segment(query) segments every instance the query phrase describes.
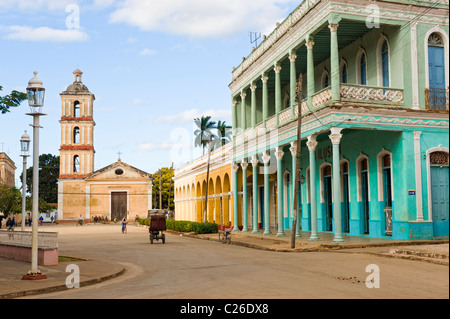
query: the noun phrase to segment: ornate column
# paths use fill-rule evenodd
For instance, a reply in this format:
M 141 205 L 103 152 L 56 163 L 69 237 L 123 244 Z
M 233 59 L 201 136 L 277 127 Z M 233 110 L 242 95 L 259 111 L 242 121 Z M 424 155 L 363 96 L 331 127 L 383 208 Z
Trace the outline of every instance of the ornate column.
M 241 164 L 243 176 L 243 193 L 242 204 L 243 210 L 242 208 L 243 220 L 243 227 L 242 232 L 247 232 L 249 231 L 248 226 L 248 209 L 247 201 L 248 197 L 247 186 L 247 168 L 248 166 L 247 159 L 244 158 Z
M 239 165 L 235 162 L 232 163 L 233 182 L 233 186 L 234 212 L 234 224 L 233 231 L 239 231 L 238 224 L 238 191 L 237 174 L 239 167 Z
M 312 102 L 312 97 L 315 92 L 314 75 L 314 69 L 313 50 L 314 42 L 310 41 L 305 44 L 307 48 L 307 100 L 307 104 L 309 109 L 312 110 L 313 105 Z
M 241 112 L 242 124 L 242 128 L 241 126 L 243 133 L 247 127 L 246 126 L 246 95 L 245 90 L 242 90 L 241 93 Z
M 282 69 L 279 63 L 276 63 L 274 67 L 275 75 L 275 112 L 277 125 L 278 127 L 279 121 L 279 113 L 281 113 L 282 107 L 281 85 L 281 76 L 280 74 Z
M 258 234 L 259 233 L 258 226 L 258 174 L 258 157 L 257 155 L 253 155 L 251 162 L 253 170 L 253 229 L 252 233 L 254 234 Z
M 416 221 L 424 221 L 423 214 L 423 208 L 422 189 L 421 166 L 421 149 L 420 142 L 422 131 L 413 131 L 414 145 L 414 162 L 415 172 L 416 194 L 416 208 L 417 214 Z
M 310 168 L 310 190 L 311 212 L 311 234 L 309 240 L 314 241 L 320 240 L 318 235 L 317 216 L 317 212 L 316 189 L 316 177 L 315 179 L 316 172 L 315 153 L 318 142 L 316 140 L 317 135 L 309 135 L 308 138 L 307 146 L 309 150 Z
M 291 52 L 289 56 L 290 64 L 290 101 L 291 119 L 295 119 L 295 111 L 294 107 L 296 100 L 297 96 L 296 95 L 297 84 L 296 67 L 295 63 L 297 56 Z
M 339 60 L 339 53 L 338 42 L 337 29 L 339 25 L 330 23 L 328 26 L 330 30 L 331 34 L 331 54 L 330 58 L 331 70 L 330 79 L 331 77 L 331 85 L 332 101 L 340 101 L 340 83 Z
M 238 122 L 237 117 L 237 113 L 236 109 L 237 105 L 237 101 L 233 99 L 232 104 L 232 130 L 233 136 L 236 136 L 237 132 L 237 126 Z
M 289 143 L 292 145 L 291 146 L 289 150 L 290 150 L 292 158 L 292 168 L 291 181 L 292 197 L 291 204 L 292 216 L 293 214 L 294 202 L 295 200 L 299 201 L 298 196 L 296 196 L 295 191 L 295 176 L 296 172 L 297 148 L 297 141 L 293 141 Z M 301 203 L 299 202 L 298 203 L 297 210 L 296 215 L 297 213 L 296 233 L 296 237 L 299 238 L 301 237 L 300 232 L 300 222 L 301 224 L 300 207 Z M 299 193 L 301 193 L 300 187 L 299 189 Z
M 277 237 L 285 237 L 284 228 L 284 209 L 283 211 L 284 205 L 284 189 L 283 176 L 282 161 L 284 154 L 282 146 L 278 146 L 275 152 L 275 156 L 277 160 L 277 186 L 278 192 L 277 196 L 278 218 L 278 226 Z
M 341 210 L 341 195 L 340 172 L 340 152 L 339 147 L 342 136 L 341 132 L 343 128 L 333 127 L 331 129 L 331 133 L 329 136 L 333 146 L 333 170 L 332 174 L 333 182 L 333 212 L 335 225 L 334 234 L 334 238 L 333 243 L 340 244 L 344 242 L 342 235 Z
M 269 179 L 269 164 L 271 156 L 270 155 L 270 151 L 265 151 L 263 154 L 262 158 L 264 165 L 264 223 L 265 229 L 263 235 L 267 235 L 271 234 L 270 225 L 270 200 Z
M 251 90 L 251 127 L 254 129 L 256 125 L 257 120 L 256 117 L 256 91 L 257 87 L 255 82 L 253 82 L 250 88 Z
M 268 103 L 269 105 L 268 98 L 268 87 L 267 83 L 268 81 L 268 77 L 267 73 L 263 73 L 261 78 L 263 83 L 263 99 L 262 103 L 263 109 L 263 119 L 264 127 L 266 127 L 266 123 L 268 116 Z

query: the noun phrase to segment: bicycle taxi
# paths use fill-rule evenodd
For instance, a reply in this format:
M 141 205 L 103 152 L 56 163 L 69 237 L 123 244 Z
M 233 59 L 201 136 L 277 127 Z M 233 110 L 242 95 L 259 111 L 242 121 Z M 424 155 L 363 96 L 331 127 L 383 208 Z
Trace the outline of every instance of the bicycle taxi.
M 148 219 L 150 220 L 149 233 L 150 242 L 152 245 L 154 240 L 158 240 L 156 241 L 162 240 L 162 243 L 165 244 L 165 234 L 163 233 L 166 229 L 166 220 L 165 211 L 163 210 L 149 210 L 148 213 Z

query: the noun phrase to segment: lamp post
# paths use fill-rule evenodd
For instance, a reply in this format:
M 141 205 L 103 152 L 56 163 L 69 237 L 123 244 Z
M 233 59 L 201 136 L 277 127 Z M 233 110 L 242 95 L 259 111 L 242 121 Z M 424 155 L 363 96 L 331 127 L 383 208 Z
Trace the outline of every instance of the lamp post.
M 37 78 L 37 71 L 34 71 L 34 76 L 28 83 L 27 91 L 28 101 L 31 111 L 32 112 L 26 114 L 33 117 L 33 124 L 31 125 L 33 128 L 33 166 L 32 211 L 32 239 L 31 262 L 31 269 L 22 279 L 34 280 L 47 278 L 46 275 L 43 275 L 38 268 L 38 222 L 39 188 L 39 128 L 41 128 L 39 124 L 39 117 L 47 114 L 41 112 L 44 103 L 45 89 L 41 80 Z
M 21 231 L 25 231 L 25 225 L 26 203 L 26 181 L 27 159 L 28 155 L 29 157 L 29 152 L 30 138 L 25 129 L 25 133 L 21 136 L 20 142 L 21 148 L 21 155 L 23 158 L 23 164 L 22 185 L 22 212 Z

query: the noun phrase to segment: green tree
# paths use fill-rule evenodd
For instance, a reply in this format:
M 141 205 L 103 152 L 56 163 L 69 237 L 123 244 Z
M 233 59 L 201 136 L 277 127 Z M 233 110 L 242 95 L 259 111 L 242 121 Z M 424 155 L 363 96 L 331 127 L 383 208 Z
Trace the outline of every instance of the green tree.
M 10 107 L 16 107 L 20 105 L 22 101 L 26 100 L 27 98 L 27 94 L 13 90 L 10 95 L 2 96 L 0 96 L 0 112 L 3 114 L 9 112 Z M 0 91 L 2 91 L 2 86 L 0 86 Z
M 0 183 L 0 212 L 3 212 L 4 216 L 6 217 L 12 214 L 16 214 L 21 213 L 21 199 L 22 197 L 20 192 L 17 188 L 13 187 L 9 187 Z
M 174 203 L 174 184 L 171 180 L 173 175 L 173 168 L 163 167 L 155 172 L 153 175 L 153 183 L 152 187 L 153 207 L 155 208 L 159 208 L 160 188 L 160 176 L 159 171 L 162 171 L 161 178 L 161 189 L 162 205 L 162 209 L 166 209 L 173 210 L 175 206 Z M 170 207 L 169 204 L 169 195 L 170 197 Z
M 227 125 L 225 120 L 223 122 L 219 120 L 216 126 L 217 132 L 218 130 L 218 135 L 219 145 L 215 145 L 221 147 L 222 146 L 231 141 L 232 137 L 232 127 Z
M 39 157 L 39 196 L 44 202 L 49 203 L 58 203 L 58 186 L 59 170 L 60 160 L 59 156 L 55 156 L 51 154 L 41 154 Z M 27 169 L 27 190 L 30 194 L 32 191 L 32 184 L 33 166 Z M 22 179 L 22 173 L 20 178 Z
M 203 149 L 203 154 L 204 156 L 205 149 L 207 146 L 210 140 L 215 136 L 213 132 L 213 130 L 215 127 L 216 123 L 212 121 L 211 120 L 211 116 L 203 116 L 199 119 L 200 118 L 196 118 L 194 121 L 198 128 L 198 129 L 194 131 L 195 139 L 195 146 L 204 148 Z

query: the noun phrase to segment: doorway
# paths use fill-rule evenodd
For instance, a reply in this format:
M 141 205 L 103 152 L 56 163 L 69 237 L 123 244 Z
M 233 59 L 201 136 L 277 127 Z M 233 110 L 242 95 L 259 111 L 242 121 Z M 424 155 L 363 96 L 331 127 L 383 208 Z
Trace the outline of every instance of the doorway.
M 331 167 L 332 166 L 328 165 L 324 168 L 324 178 L 323 182 L 324 188 L 324 211 L 325 227 L 325 231 L 332 231 L 333 229 L 332 223 L 333 223 L 332 197 L 332 184 Z
M 111 220 L 114 220 L 116 217 L 119 221 L 121 220 L 125 217 L 127 217 L 127 205 L 128 207 L 127 198 L 127 192 L 111 192 Z

